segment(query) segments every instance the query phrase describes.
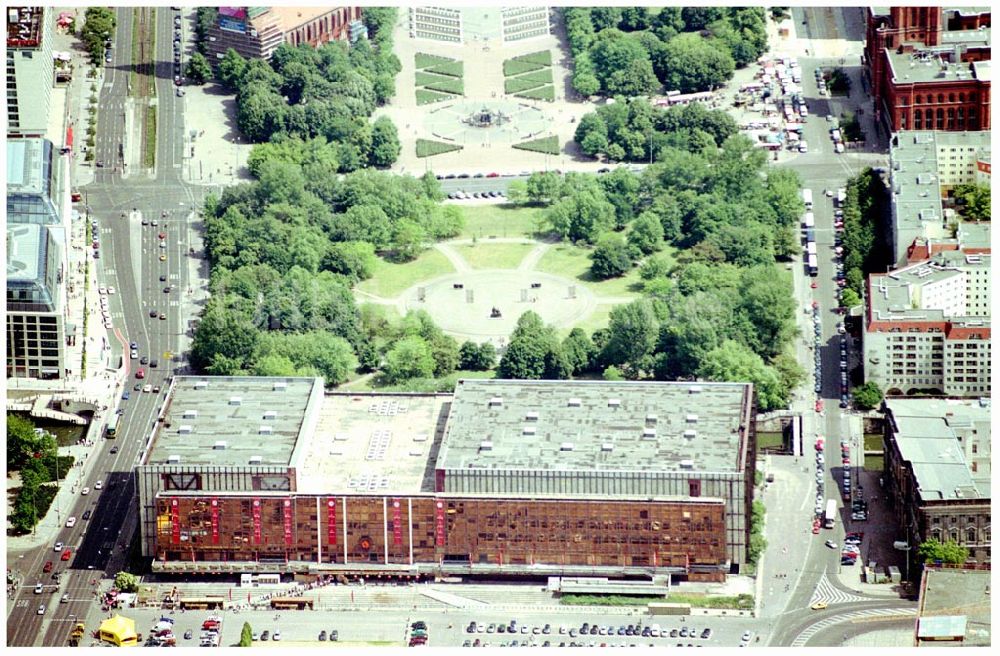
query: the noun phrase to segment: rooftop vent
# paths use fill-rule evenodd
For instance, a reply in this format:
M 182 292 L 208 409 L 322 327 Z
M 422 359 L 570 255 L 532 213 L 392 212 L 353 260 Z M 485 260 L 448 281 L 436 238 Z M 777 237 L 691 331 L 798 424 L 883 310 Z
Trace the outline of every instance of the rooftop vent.
M 204 389 L 208 387 L 208 381 L 204 380 L 199 380 L 201 381 L 196 381 L 194 385 L 194 389 L 197 390 Z
M 192 426 L 190 425 L 181 425 L 178 430 L 179 434 L 188 434 L 192 433 Z
M 685 470 L 693 470 L 694 464 L 692 460 L 680 460 L 679 465 L 680 469 Z
M 697 433 L 694 429 L 689 429 L 684 431 L 683 436 L 688 439 L 693 439 L 696 437 Z
M 233 396 L 235 397 L 230 397 L 229 401 L 229 405 L 234 406 L 241 406 L 242 402 L 242 398 L 237 396 Z
M 701 392 L 702 390 L 702 386 L 698 385 L 693 385 L 689 387 L 689 393 L 692 394 L 697 394 Z
M 489 401 L 489 407 L 502 407 L 503 403 L 502 397 L 492 397 Z
M 185 409 L 182 416 L 185 419 L 193 419 L 198 417 L 198 411 L 193 409 Z
M 480 442 L 480 451 L 493 451 L 493 445 L 492 441 L 486 441 Z
M 647 425 L 656 425 L 658 421 L 658 415 L 650 413 L 651 414 L 647 414 L 645 420 Z
M 531 411 L 526 413 L 525 418 L 526 421 L 537 421 L 539 417 L 539 413 L 536 411 Z
M 567 403 L 567 407 L 581 407 L 583 401 L 579 398 L 570 398 Z
M 612 452 L 614 449 L 614 445 L 611 443 L 602 443 L 601 447 L 601 451 L 604 452 Z
M 287 382 L 283 381 L 274 382 L 272 387 L 272 391 L 283 391 L 287 389 Z
M 697 423 L 698 421 L 698 415 L 694 414 L 690 414 L 686 415 L 686 422 L 689 423 Z
M 262 464 L 262 456 L 256 455 L 252 456 L 250 456 L 249 460 L 249 464 L 252 465 L 258 465 Z
M 643 429 L 642 436 L 643 439 L 656 439 L 656 432 L 655 428 L 650 428 L 648 427 Z
M 414 457 L 421 456 L 423 452 L 419 449 L 414 449 L 409 451 L 409 455 Z
M 563 442 L 560 446 L 560 451 L 565 452 L 574 451 L 574 444 L 570 442 Z
M 213 450 L 225 450 L 227 447 L 227 442 L 222 440 L 220 440 L 215 442 L 213 446 Z
M 263 418 L 266 419 L 273 419 L 277 417 L 277 411 L 273 410 L 268 410 L 264 412 Z
M 273 435 L 273 427 L 269 425 L 260 425 L 259 428 L 258 434 L 263 435 Z
M 175 464 L 180 463 L 181 457 L 180 459 L 180 455 L 168 455 L 167 462 L 169 464 Z
M 339 433 L 335 433 L 334 440 L 337 441 L 347 441 L 350 437 L 348 433 L 338 432 Z
M 608 407 L 616 408 L 621 406 L 621 399 L 609 399 L 608 403 Z
M 536 426 L 523 426 L 522 431 L 522 435 L 536 435 Z

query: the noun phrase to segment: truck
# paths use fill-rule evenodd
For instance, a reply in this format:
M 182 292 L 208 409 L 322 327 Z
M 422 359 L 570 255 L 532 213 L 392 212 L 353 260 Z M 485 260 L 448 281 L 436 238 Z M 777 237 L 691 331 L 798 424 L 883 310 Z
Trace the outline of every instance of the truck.
M 828 529 L 834 528 L 837 509 L 837 504 L 835 499 L 828 499 L 824 516 L 824 527 Z
M 79 646 L 80 639 L 84 636 L 85 632 L 85 625 L 82 623 L 76 623 L 71 632 L 69 638 L 69 642 L 71 646 Z
M 839 188 L 837 191 L 836 198 L 838 205 L 842 205 L 846 199 L 846 188 Z
M 818 275 L 818 259 L 816 254 L 812 253 L 808 254 L 807 265 L 808 272 L 810 276 L 814 277 Z
M 806 210 L 813 210 L 813 195 L 811 189 L 802 189 L 802 196 L 805 206 Z
M 806 253 L 811 256 L 814 256 L 818 255 L 817 251 L 816 242 L 812 241 L 807 242 Z
M 811 212 L 806 212 L 803 218 L 803 228 L 810 229 L 815 227 L 815 223 L 814 214 Z

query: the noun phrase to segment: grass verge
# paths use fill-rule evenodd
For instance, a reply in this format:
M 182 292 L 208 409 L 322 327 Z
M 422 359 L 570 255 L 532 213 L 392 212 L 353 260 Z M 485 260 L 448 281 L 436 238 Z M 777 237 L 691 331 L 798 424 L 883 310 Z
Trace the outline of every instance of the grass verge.
M 522 61 L 517 59 L 505 60 L 503 66 L 504 77 L 508 77 L 542 69 L 546 66 L 538 63 Z
M 146 108 L 145 127 L 145 137 L 143 143 L 144 150 L 143 157 L 143 165 L 147 168 L 152 168 L 155 166 L 156 144 L 156 107 L 152 106 Z
M 474 244 L 461 244 L 453 247 L 466 261 L 473 269 L 516 269 L 519 264 L 536 245 L 530 244 L 500 243 L 490 243 L 486 241 L 481 241 Z
M 417 158 L 429 157 L 462 149 L 464 147 L 458 144 L 422 139 L 417 139 L 415 149 Z
M 747 594 L 743 594 L 736 596 L 712 596 L 693 594 L 678 594 L 670 593 L 668 602 L 673 603 L 689 604 L 693 607 L 702 608 L 727 609 L 748 610 L 753 608 L 754 604 L 754 599 L 752 595 Z
M 560 604 L 565 605 L 592 606 L 645 606 L 652 602 L 662 602 L 667 599 L 661 595 L 595 595 L 573 594 L 564 594 L 559 597 Z
M 448 259 L 436 249 L 428 249 L 412 261 L 404 263 L 395 263 L 378 258 L 373 277 L 357 285 L 357 290 L 383 298 L 394 298 L 402 292 L 420 281 L 451 273 L 454 269 Z
M 864 455 L 864 467 L 865 471 L 880 472 L 884 471 L 884 456 L 878 456 Z
M 554 155 L 560 154 L 559 143 L 557 136 L 550 136 L 519 143 L 513 144 L 513 148 L 517 149 Z
M 461 78 L 464 74 L 464 66 L 462 61 L 450 61 L 423 70 L 428 73 L 433 73 Z

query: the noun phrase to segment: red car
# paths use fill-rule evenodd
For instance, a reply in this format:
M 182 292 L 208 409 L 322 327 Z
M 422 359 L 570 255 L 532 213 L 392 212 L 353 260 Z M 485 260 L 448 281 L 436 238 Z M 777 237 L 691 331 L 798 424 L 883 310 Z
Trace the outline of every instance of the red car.
M 61 561 L 69 561 L 72 556 L 72 551 L 71 549 L 67 549 L 62 553 L 61 557 Z
M 49 573 L 53 570 L 54 564 L 52 561 L 47 561 L 44 566 L 43 568 L 43 572 L 45 573 Z
M 492 172 L 486 175 L 487 178 L 494 178 L 499 177 L 499 174 L 496 172 Z
M 165 239 L 166 238 L 166 234 L 165 232 L 161 232 L 158 234 L 158 238 L 161 240 Z
M 141 379 L 145 378 L 145 373 L 144 369 L 138 369 L 136 372 L 136 377 L 137 379 Z
M 815 404 L 815 411 L 818 412 L 822 412 L 824 407 L 823 400 L 818 398 Z
M 817 281 L 814 280 L 811 284 L 810 286 L 812 289 L 816 289 L 818 288 L 818 284 Z
M 822 451 L 824 448 L 824 442 L 823 438 L 818 438 L 815 443 L 815 447 L 817 451 Z

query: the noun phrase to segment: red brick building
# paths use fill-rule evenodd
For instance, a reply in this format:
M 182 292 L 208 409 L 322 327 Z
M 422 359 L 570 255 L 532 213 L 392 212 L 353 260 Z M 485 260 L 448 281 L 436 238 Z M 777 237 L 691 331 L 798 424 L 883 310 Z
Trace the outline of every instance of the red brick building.
M 876 119 L 891 132 L 902 130 L 938 130 L 957 131 L 990 129 L 990 9 L 943 9 L 939 7 L 892 7 L 887 9 L 869 8 L 867 19 L 867 36 L 864 59 L 875 106 Z
M 351 23 L 362 20 L 362 8 L 349 6 L 333 7 L 324 6 L 308 7 L 220 7 L 216 21 L 208 31 L 208 53 L 211 64 L 216 65 L 228 49 L 232 48 L 245 58 L 269 59 L 274 50 L 283 42 L 295 46 L 306 44 L 316 47 L 328 42 L 349 39 Z

